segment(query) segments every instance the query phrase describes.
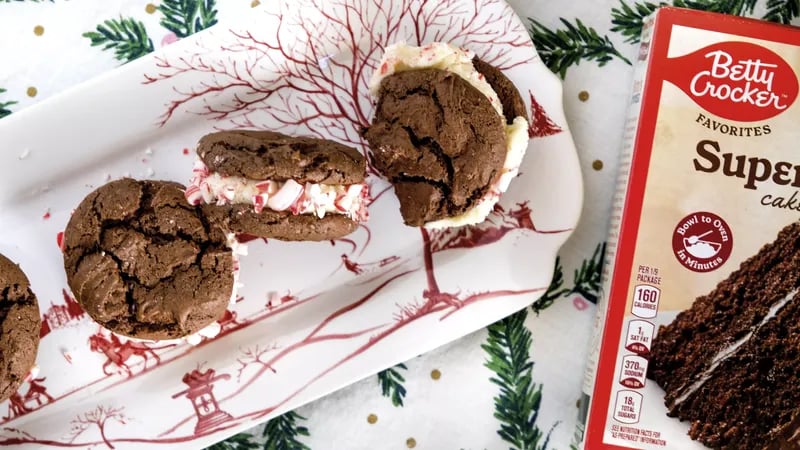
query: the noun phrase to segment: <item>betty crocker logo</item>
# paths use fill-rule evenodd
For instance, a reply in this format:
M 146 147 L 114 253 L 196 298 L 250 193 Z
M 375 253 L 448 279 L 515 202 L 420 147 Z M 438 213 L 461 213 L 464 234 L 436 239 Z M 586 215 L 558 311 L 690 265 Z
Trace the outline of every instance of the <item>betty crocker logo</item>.
M 798 79 L 792 67 L 778 55 L 770 50 L 755 44 L 744 42 L 720 42 L 683 56 L 668 59 L 665 69 L 665 78 L 691 97 L 697 104 L 711 113 L 726 119 L 743 122 L 750 122 L 769 119 L 781 113 L 794 103 L 798 95 Z

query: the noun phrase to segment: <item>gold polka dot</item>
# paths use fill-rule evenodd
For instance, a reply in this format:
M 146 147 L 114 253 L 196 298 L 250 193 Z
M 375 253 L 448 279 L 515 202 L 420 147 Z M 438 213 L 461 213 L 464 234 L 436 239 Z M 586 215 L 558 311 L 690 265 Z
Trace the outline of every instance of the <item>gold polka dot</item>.
M 435 370 L 432 370 L 430 375 L 433 380 L 439 380 L 441 376 L 441 372 L 437 369 L 433 369 Z
M 592 164 L 592 168 L 597 171 L 598 171 L 602 170 L 604 165 L 602 161 L 600 160 L 595 160 Z
M 251 3 L 251 7 L 254 8 L 260 5 L 260 1 L 258 0 L 253 0 Z
M 369 414 L 367 418 L 367 422 L 370 424 L 374 424 L 377 422 L 378 418 L 375 414 Z
M 35 97 L 38 93 L 38 91 L 36 87 L 32 87 L 32 86 L 27 88 L 26 93 L 28 97 Z
M 584 91 L 586 90 L 582 91 L 578 94 L 578 97 L 580 101 L 585 102 L 589 99 L 589 95 L 588 91 Z
M 37 36 L 42 36 L 44 33 L 44 27 L 40 25 L 36 25 L 33 30 L 34 34 Z
M 415 439 L 413 438 L 409 438 L 406 440 L 406 444 L 408 448 L 415 448 L 417 443 Z
M 145 7 L 145 12 L 148 14 L 153 14 L 156 12 L 157 8 L 154 4 L 150 3 L 148 3 Z

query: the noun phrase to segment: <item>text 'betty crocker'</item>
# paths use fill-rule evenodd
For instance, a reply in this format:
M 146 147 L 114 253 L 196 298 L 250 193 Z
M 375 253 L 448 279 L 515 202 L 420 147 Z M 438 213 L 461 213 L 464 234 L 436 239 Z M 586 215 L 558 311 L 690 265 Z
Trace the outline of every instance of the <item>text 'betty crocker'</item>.
M 586 450 L 621 449 L 739 449 L 756 450 L 800 448 L 800 386 L 797 382 L 800 338 L 800 170 L 796 133 L 800 110 L 797 100 L 800 68 L 800 29 L 746 19 L 674 8 L 662 8 L 645 21 L 620 164 L 619 189 L 615 196 L 602 293 L 581 404 L 577 439 Z

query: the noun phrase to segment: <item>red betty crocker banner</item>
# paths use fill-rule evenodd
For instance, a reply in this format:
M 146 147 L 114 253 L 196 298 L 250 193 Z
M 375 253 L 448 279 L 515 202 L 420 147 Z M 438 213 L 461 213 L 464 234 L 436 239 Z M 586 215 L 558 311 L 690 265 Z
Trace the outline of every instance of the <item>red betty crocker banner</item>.
M 688 95 L 700 106 L 709 112 L 722 118 L 742 122 L 751 122 L 769 119 L 788 109 L 795 101 L 798 95 L 798 79 L 792 67 L 782 58 L 771 50 L 758 45 L 746 42 L 721 42 L 703 48 L 683 56 L 668 59 L 664 67 L 664 78 L 675 85 Z

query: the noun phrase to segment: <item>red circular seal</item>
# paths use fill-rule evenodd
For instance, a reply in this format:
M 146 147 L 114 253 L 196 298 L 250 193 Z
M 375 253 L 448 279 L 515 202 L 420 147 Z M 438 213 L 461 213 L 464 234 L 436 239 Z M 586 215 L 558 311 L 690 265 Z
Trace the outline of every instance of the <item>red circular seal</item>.
M 708 212 L 695 212 L 683 218 L 677 225 L 674 231 L 672 239 L 673 252 L 680 263 L 685 267 L 695 272 L 708 272 L 718 269 L 729 259 L 733 245 L 733 237 L 731 229 L 723 219 L 715 214 Z

